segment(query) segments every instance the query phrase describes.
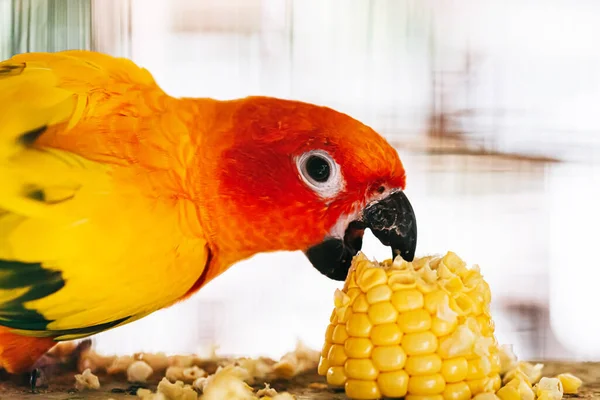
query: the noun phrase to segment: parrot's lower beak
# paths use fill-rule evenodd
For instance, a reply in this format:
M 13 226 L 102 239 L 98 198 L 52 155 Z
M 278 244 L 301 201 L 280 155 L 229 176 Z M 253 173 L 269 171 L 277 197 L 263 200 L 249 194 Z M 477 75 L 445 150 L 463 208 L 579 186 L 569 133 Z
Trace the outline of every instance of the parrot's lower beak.
M 386 246 L 391 246 L 393 258 L 400 254 L 404 260 L 412 261 L 415 254 L 417 239 L 417 233 L 416 218 L 412 206 L 402 190 L 398 190 L 383 199 L 371 202 L 364 209 L 360 218 L 349 223 L 342 238 L 329 237 L 321 243 L 310 248 L 306 251 L 306 255 L 315 268 L 331 279 L 341 281 L 345 280 L 353 258 L 362 247 L 362 239 L 365 229 L 369 228 L 378 239 Z

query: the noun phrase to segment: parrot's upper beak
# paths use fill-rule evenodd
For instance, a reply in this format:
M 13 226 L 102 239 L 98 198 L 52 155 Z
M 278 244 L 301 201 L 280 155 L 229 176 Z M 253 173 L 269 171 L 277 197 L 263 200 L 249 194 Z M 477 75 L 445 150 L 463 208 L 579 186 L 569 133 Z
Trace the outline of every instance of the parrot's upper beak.
M 365 229 L 369 228 L 378 239 L 386 246 L 391 246 L 393 258 L 400 254 L 404 260 L 412 261 L 415 254 L 417 239 L 417 233 L 416 218 L 412 206 L 402 190 L 398 190 L 383 199 L 371 202 L 363 209 L 360 218 L 349 223 L 343 238 L 330 237 L 319 244 L 309 248 L 305 253 L 315 268 L 331 279 L 341 281 L 345 280 L 353 258 L 362 247 L 362 239 Z

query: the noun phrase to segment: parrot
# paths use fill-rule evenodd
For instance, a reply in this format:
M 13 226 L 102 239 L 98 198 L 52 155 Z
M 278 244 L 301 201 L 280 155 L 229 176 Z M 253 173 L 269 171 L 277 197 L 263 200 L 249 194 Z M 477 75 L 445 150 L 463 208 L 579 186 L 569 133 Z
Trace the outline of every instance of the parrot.
M 336 282 L 346 279 L 353 258 L 361 249 L 365 230 L 369 229 L 381 243 L 410 262 L 414 258 L 417 236 L 415 212 L 405 193 L 406 172 L 397 150 L 381 135 L 350 116 L 327 107 L 296 100 L 257 96 L 226 100 L 170 96 L 162 90 L 151 73 L 130 59 L 86 50 L 18 54 L 0 63 L 0 367 L 10 374 L 32 374 L 40 358 L 59 342 L 83 339 L 132 322 L 184 300 L 237 263 L 260 253 L 299 250 L 319 273 Z

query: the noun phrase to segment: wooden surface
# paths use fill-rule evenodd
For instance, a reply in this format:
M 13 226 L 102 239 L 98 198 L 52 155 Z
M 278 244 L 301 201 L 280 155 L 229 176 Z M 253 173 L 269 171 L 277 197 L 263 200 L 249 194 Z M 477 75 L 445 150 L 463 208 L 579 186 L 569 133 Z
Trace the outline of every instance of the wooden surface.
M 6 381 L 0 382 L 0 400 L 14 400 L 18 399 L 27 400 L 77 400 L 88 399 L 97 400 L 101 399 L 106 400 L 110 398 L 116 400 L 133 399 L 137 397 L 122 392 L 130 386 L 125 382 L 116 381 L 108 382 L 106 376 L 100 376 L 102 386 L 99 391 L 77 392 L 73 389 L 74 375 L 69 373 L 53 377 L 49 387 L 36 393 L 31 393 L 24 387 L 19 385 L 15 382 Z M 551 376 L 564 372 L 574 373 L 584 381 L 584 385 L 579 395 L 565 395 L 565 398 L 600 398 L 600 363 L 573 363 L 547 362 L 543 372 L 543 376 Z M 297 377 L 290 381 L 273 381 L 270 385 L 279 391 L 288 391 L 295 395 L 298 400 L 347 400 L 343 392 L 336 391 L 329 389 L 310 389 L 308 385 L 316 381 L 324 384 L 325 380 L 314 372 L 310 372 Z M 147 385 L 151 389 L 155 389 L 155 385 Z M 115 389 L 121 393 L 111 392 Z M 156 377 L 155 382 L 160 378 Z

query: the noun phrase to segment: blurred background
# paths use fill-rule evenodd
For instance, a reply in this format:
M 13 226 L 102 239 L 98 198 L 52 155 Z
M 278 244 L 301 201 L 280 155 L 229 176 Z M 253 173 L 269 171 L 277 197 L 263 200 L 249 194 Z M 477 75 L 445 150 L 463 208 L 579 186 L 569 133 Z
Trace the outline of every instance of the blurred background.
M 2 60 L 20 52 L 90 49 L 130 58 L 150 70 L 163 88 L 172 95 L 228 99 L 252 95 L 267 95 L 312 102 L 336 108 L 372 126 L 396 146 L 409 174 L 407 192 L 419 220 L 419 255 L 454 250 L 470 264 L 479 264 L 492 289 L 498 342 L 513 344 L 520 358 L 600 360 L 600 265 L 595 261 L 600 219 L 600 45 L 600 3 L 596 0 L 171 0 L 0 0 L 0 53 Z M 333 304 L 333 292 L 341 284 L 322 278 L 301 253 L 262 254 L 235 266 L 187 302 L 156 313 L 144 320 L 98 335 L 96 346 L 101 352 L 165 351 L 169 353 L 205 352 L 216 344 L 221 354 L 277 357 L 294 347 L 297 339 L 319 349 Z M 388 251 L 368 232 L 363 250 L 369 257 L 389 258 Z

